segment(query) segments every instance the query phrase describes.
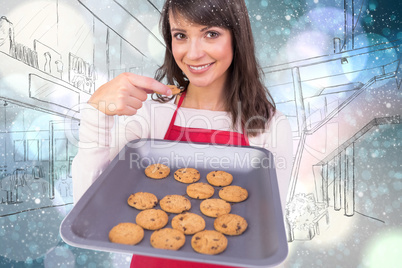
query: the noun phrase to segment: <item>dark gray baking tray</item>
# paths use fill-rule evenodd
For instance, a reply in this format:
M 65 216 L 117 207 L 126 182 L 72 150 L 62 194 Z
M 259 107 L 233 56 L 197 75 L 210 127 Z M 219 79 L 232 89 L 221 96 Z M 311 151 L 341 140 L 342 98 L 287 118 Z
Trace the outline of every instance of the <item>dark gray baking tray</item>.
M 73 246 L 95 250 L 142 255 L 224 265 L 246 267 L 267 267 L 277 265 L 286 259 L 288 248 L 280 202 L 276 173 L 273 167 L 273 155 L 268 151 L 262 148 L 196 144 L 148 139 L 131 141 L 126 146 L 76 204 L 61 224 L 60 233 L 65 242 Z M 232 204 L 232 213 L 243 216 L 248 222 L 248 229 L 240 236 L 228 236 L 228 247 L 222 254 L 212 256 L 196 253 L 191 247 L 191 236 L 186 236 L 186 244 L 178 251 L 163 250 L 153 248 L 150 244 L 150 236 L 153 231 L 145 231 L 144 239 L 137 245 L 133 246 L 111 243 L 108 239 L 108 232 L 112 227 L 121 222 L 135 222 L 135 218 L 139 211 L 127 205 L 127 199 L 131 193 L 143 191 L 152 192 L 160 199 L 169 194 L 176 194 L 185 195 L 187 184 L 180 183 L 173 178 L 174 171 L 184 167 L 193 167 L 200 171 L 201 177 L 200 182 L 206 182 L 206 174 L 214 170 L 223 170 L 231 173 L 234 178 L 232 185 L 238 185 L 248 189 L 249 197 L 246 201 Z M 151 163 L 160 163 L 168 165 L 171 169 L 171 173 L 167 178 L 160 180 L 154 180 L 146 177 L 143 170 Z M 200 214 L 199 205 L 201 200 L 190 199 L 192 204 L 191 212 Z M 206 224 L 206 229 L 213 229 L 214 218 L 204 217 Z M 167 227 L 171 227 L 171 220 L 176 214 L 170 214 Z M 218 191 L 221 187 L 215 187 L 215 193 L 213 198 L 218 198 Z

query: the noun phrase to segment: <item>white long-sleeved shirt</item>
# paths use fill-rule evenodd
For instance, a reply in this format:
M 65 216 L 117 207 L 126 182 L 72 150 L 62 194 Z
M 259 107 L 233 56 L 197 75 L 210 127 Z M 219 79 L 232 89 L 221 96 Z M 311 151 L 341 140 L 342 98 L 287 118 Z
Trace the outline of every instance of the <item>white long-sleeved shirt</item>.
M 173 100 L 164 104 L 152 100 L 147 100 L 134 116 L 108 116 L 87 104 L 81 110 L 81 120 L 79 134 L 79 150 L 73 161 L 72 171 L 74 202 L 78 201 L 79 199 L 126 144 L 133 140 L 142 138 L 163 139 L 168 128 L 174 112 L 177 107 Z M 282 207 L 284 208 L 290 180 L 290 176 L 293 163 L 292 140 L 291 128 L 287 119 L 281 112 L 277 111 L 264 132 L 254 137 L 249 137 L 250 145 L 267 149 L 274 155 Z M 226 112 L 195 109 L 179 107 L 175 125 L 186 127 L 221 130 L 222 131 L 238 131 L 231 127 L 231 115 Z

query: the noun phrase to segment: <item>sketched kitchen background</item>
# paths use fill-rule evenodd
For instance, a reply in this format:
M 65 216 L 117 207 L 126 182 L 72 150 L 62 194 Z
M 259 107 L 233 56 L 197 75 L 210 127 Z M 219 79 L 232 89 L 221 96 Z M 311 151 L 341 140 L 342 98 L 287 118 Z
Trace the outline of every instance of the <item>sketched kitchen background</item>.
M 325 266 L 326 261 L 331 260 L 338 265 L 354 267 L 376 263 L 373 257 L 377 246 L 389 247 L 402 242 L 401 211 L 402 172 L 400 156 L 402 135 L 401 126 L 401 5 L 400 1 L 352 0 L 288 0 L 284 1 L 250 0 L 247 2 L 257 45 L 257 54 L 266 77 L 266 83 L 276 101 L 278 109 L 285 113 L 291 122 L 295 152 L 291 186 L 286 209 L 286 224 L 290 251 L 286 266 L 291 267 L 304 267 Z M 0 225 L 0 266 L 14 265 L 86 267 L 101 263 L 106 267 L 129 262 L 129 257 L 74 248 L 63 243 L 58 234 L 58 225 L 72 206 L 71 163 L 76 153 L 81 106 L 99 86 L 122 72 L 133 72 L 151 77 L 162 62 L 165 48 L 157 27 L 163 0 L 69 0 L 24 0 L 8 1 L 0 0 Z M 389 263 L 393 261 L 392 249 L 387 257 Z

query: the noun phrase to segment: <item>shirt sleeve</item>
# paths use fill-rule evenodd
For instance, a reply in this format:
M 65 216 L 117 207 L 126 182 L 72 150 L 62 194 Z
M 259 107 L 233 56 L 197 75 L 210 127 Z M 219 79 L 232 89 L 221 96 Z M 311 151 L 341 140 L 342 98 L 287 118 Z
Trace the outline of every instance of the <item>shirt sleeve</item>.
M 73 160 L 72 167 L 73 195 L 74 202 L 78 201 L 84 193 L 96 179 L 110 162 L 109 153 L 110 155 L 111 132 L 114 122 L 114 117 L 106 115 L 88 104 L 85 104 L 81 111 L 81 118 L 79 132 L 78 152 Z
M 275 115 L 269 122 L 266 131 L 258 136 L 249 138 L 250 145 L 255 146 L 262 147 L 268 150 L 273 154 L 280 195 L 282 210 L 284 213 L 291 178 L 291 174 L 293 166 L 293 141 L 291 129 L 289 122 L 286 116 L 279 111 L 276 111 Z

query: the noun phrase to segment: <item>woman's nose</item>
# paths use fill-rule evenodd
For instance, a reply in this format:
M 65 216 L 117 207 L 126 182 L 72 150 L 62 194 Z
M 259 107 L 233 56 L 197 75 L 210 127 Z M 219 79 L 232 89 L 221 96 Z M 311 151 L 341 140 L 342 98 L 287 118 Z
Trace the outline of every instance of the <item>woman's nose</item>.
M 191 40 L 188 45 L 187 51 L 186 55 L 188 59 L 193 60 L 195 60 L 201 58 L 204 54 L 204 50 L 201 43 L 197 40 Z

